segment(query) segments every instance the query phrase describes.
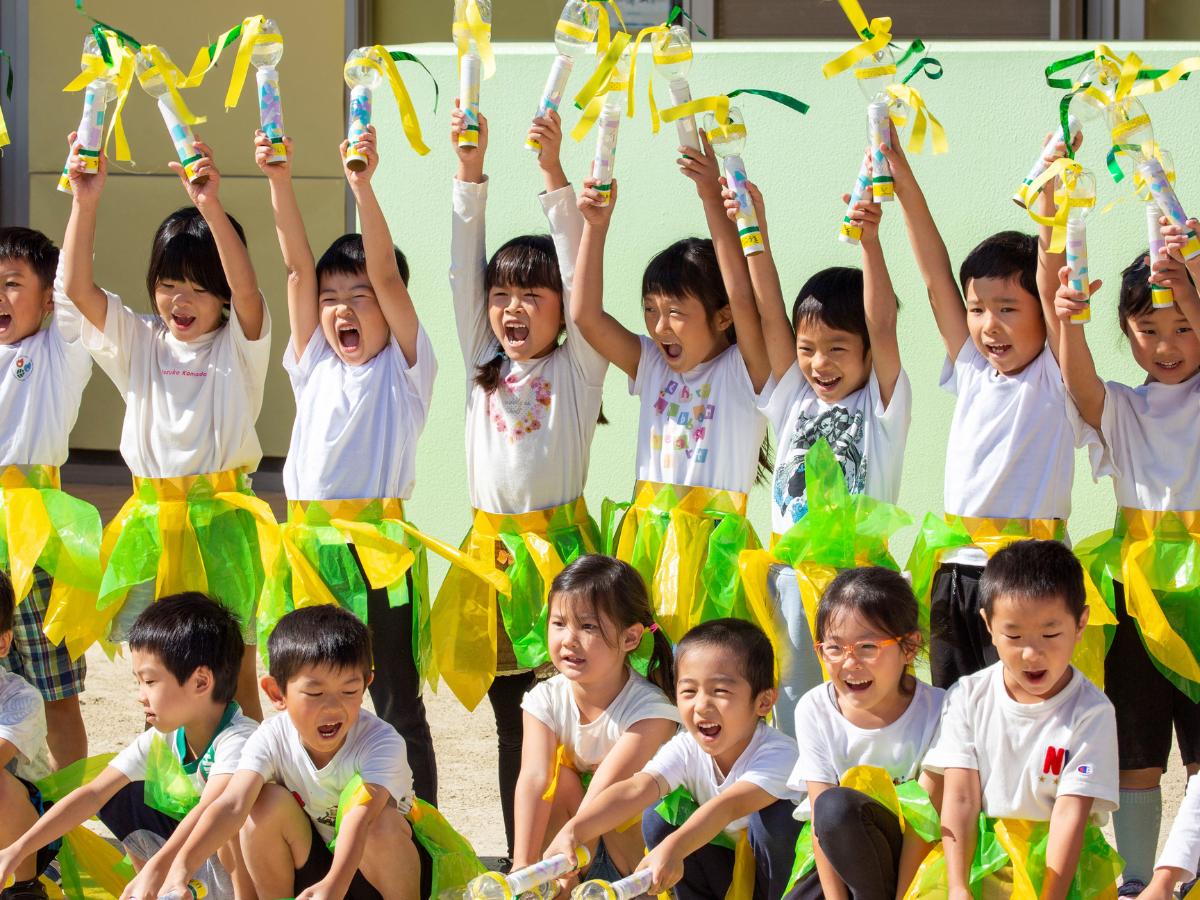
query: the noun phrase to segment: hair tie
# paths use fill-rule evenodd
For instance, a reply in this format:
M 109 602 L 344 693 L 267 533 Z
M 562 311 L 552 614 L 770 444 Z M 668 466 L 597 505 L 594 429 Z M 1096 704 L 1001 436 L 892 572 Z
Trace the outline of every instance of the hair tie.
M 655 633 L 659 631 L 659 626 L 657 622 L 653 622 L 648 627 L 648 629 L 651 633 Z

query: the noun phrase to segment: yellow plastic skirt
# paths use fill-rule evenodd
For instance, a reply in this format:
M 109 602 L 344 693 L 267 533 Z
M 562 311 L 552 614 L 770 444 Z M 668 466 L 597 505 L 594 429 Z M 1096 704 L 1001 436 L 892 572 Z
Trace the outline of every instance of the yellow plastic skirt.
M 1158 512 L 1124 508 L 1117 511 L 1114 528 L 1085 540 L 1077 546 L 1076 553 L 1101 594 L 1108 610 L 1115 610 L 1115 581 L 1124 585 L 1125 606 L 1158 670 L 1194 702 L 1200 701 L 1200 511 L 1178 511 Z
M 0 564 L 10 575 L 17 604 L 31 592 L 36 567 L 51 574 L 53 583 L 43 626 L 48 637 L 55 643 L 65 642 L 73 659 L 82 655 L 95 640 L 87 634 L 75 632 L 74 623 L 94 613 L 101 579 L 100 556 L 101 527 L 99 514 L 93 505 L 62 492 L 58 467 L 39 465 L 21 466 L 11 465 L 0 471 Z
M 95 640 L 103 638 L 133 586 L 154 580 L 156 597 L 187 591 L 207 592 L 237 616 L 252 643 L 255 614 L 267 571 L 272 571 L 278 551 L 278 525 L 267 503 L 253 495 L 248 474 L 240 469 L 209 474 L 166 478 L 134 478 L 134 493 L 104 530 L 100 554 L 103 571 L 98 601 L 91 614 L 71 626 L 73 632 Z
M 262 648 L 281 617 L 292 610 L 316 604 L 336 604 L 350 611 L 363 621 L 368 622 L 368 589 L 387 590 L 390 607 L 413 604 L 412 648 L 417 669 L 423 679 L 436 683 L 437 674 L 433 661 L 426 542 L 433 541 L 406 520 L 403 502 L 398 499 L 359 499 L 351 500 L 288 501 L 288 521 L 279 529 L 281 549 L 258 608 L 258 638 Z
M 769 612 L 750 610 L 738 563 L 740 553 L 762 546 L 746 516 L 747 496 L 739 492 L 638 481 L 632 503 L 603 502 L 602 519 L 605 552 L 631 564 L 645 579 L 657 620 L 671 643 L 677 643 L 689 629 L 704 621 L 731 616 L 756 622 L 772 635 L 774 629 Z
M 914 591 L 919 604 L 921 627 L 929 635 L 931 590 L 934 576 L 944 555 L 951 550 L 974 545 L 983 550 L 989 558 L 1012 543 L 1028 539 L 1065 541 L 1066 521 L 1057 519 L 1011 519 L 968 517 L 946 514 L 943 520 L 929 513 L 923 523 L 908 563 Z M 1084 582 L 1089 613 L 1088 625 L 1071 661 L 1099 688 L 1104 689 L 1104 659 L 1109 638 L 1106 627 L 1115 627 L 1116 620 L 1085 566 Z
M 598 532 L 582 498 L 556 507 L 514 515 L 497 514 L 475 509 L 471 528 L 458 549 L 429 540 L 427 546 L 452 563 L 434 602 L 431 615 L 433 654 L 441 678 L 465 706 L 472 711 L 484 696 L 497 673 L 497 612 L 513 648 L 517 666 L 527 670 L 547 662 L 547 600 L 551 582 L 564 567 L 582 554 L 598 552 L 600 544 Z

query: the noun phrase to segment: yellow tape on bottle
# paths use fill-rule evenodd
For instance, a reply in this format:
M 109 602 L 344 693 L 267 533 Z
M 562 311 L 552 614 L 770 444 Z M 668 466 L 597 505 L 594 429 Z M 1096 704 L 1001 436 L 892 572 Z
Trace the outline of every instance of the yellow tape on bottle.
M 124 162 L 131 162 L 131 154 L 122 119 L 122 113 L 133 82 L 136 68 L 135 53 L 111 31 L 105 31 L 113 59 L 113 65 L 116 70 L 114 82 L 117 92 L 116 106 L 108 128 L 105 145 L 116 136 L 116 160 Z M 79 92 L 93 81 L 111 70 L 100 55 L 84 54 L 81 58 L 81 72 L 63 88 L 63 92 Z
M 465 0 L 461 7 L 463 16 L 453 22 L 452 32 L 457 51 L 459 69 L 461 69 L 462 57 L 468 52 L 471 41 L 474 41 L 482 63 L 482 79 L 488 79 L 494 75 L 496 66 L 494 52 L 491 41 L 491 24 L 484 21 L 477 0 Z
M 1031 219 L 1037 223 L 1051 228 L 1052 232 L 1048 252 L 1052 254 L 1064 252 L 1066 243 L 1066 228 L 1071 209 L 1094 207 L 1095 195 L 1081 198 L 1074 196 L 1077 179 L 1085 172 L 1079 163 L 1066 157 L 1059 157 L 1044 172 L 1028 185 L 1026 195 L 1028 199 L 1027 211 Z M 1053 194 L 1055 209 L 1053 216 L 1046 216 L 1036 211 L 1034 199 L 1053 179 L 1059 179 L 1059 186 Z

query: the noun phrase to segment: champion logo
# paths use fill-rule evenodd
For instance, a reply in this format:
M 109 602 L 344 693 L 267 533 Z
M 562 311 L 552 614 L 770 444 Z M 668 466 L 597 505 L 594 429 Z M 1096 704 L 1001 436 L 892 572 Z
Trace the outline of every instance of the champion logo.
M 1077 772 L 1081 775 L 1086 776 L 1090 776 L 1093 771 L 1093 766 L 1089 764 L 1082 764 L 1077 767 Z
M 30 375 L 33 366 L 32 359 L 26 355 L 22 355 L 17 357 L 14 363 L 14 376 L 20 382 Z

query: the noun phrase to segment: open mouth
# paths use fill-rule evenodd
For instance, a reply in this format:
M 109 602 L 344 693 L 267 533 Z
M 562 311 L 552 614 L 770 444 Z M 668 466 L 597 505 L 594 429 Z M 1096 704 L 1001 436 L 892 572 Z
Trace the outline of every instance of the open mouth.
M 350 351 L 357 350 L 361 342 L 361 334 L 357 327 L 350 325 L 343 325 L 338 327 L 337 334 L 339 345 L 343 350 Z
M 572 654 L 562 654 L 560 660 L 563 664 L 574 667 L 581 667 L 586 663 L 586 659 Z
M 711 742 L 716 740 L 719 736 L 722 729 L 721 725 L 715 723 L 699 722 L 697 725 L 697 729 L 703 740 Z
M 988 354 L 994 356 L 1002 356 L 1012 349 L 1012 344 L 1003 344 L 985 343 L 984 346 Z
M 12 325 L 12 318 L 11 314 L 0 314 L 0 331 L 5 331 Z
M 329 724 L 319 725 L 317 728 L 318 735 L 324 740 L 331 740 L 337 736 L 342 728 L 342 722 Z
M 814 374 L 813 379 L 814 384 L 820 390 L 826 392 L 831 392 L 839 385 L 842 379 L 841 376 L 829 378 L 823 378 Z
M 671 360 L 677 360 L 681 358 L 683 351 L 682 346 L 678 344 L 659 343 L 662 351 L 667 358 Z
M 1172 371 L 1178 368 L 1182 365 L 1182 361 L 1174 361 L 1172 362 L 1157 362 L 1156 365 L 1160 368 L 1168 371 Z M 3 328 L 3 317 L 0 317 L 0 328 Z
M 1043 684 L 1048 674 L 1047 670 L 1026 670 L 1024 674 L 1027 680 L 1030 684 L 1037 685 Z
M 197 317 L 177 314 L 172 314 L 172 320 L 177 327 L 181 330 L 189 329 L 194 323 Z
M 861 693 L 869 690 L 873 683 L 873 679 L 853 678 L 843 677 L 842 682 L 851 693 Z
M 511 347 L 520 347 L 524 345 L 529 335 L 529 330 L 528 326 L 519 324 L 505 324 L 504 327 L 506 343 Z

